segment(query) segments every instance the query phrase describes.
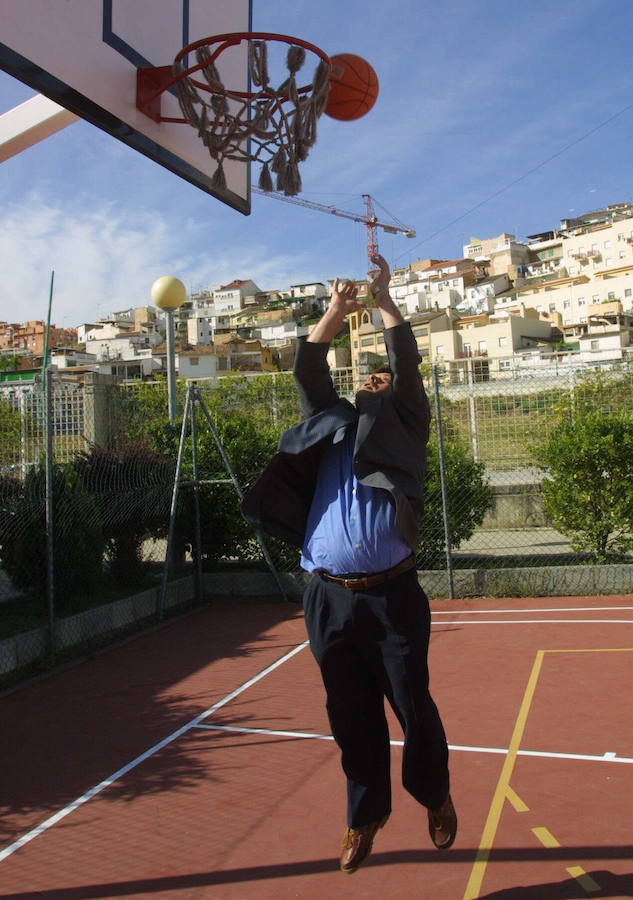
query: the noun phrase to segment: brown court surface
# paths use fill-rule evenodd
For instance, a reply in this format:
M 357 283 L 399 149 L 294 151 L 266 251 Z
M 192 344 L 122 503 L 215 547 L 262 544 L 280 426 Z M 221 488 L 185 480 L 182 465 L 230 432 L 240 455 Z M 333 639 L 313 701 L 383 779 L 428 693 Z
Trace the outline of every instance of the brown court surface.
M 590 597 L 434 602 L 431 652 L 432 691 L 444 718 L 451 749 L 452 792 L 460 819 L 457 840 L 450 851 L 436 852 L 428 837 L 424 812 L 404 791 L 399 782 L 400 745 L 392 745 L 394 810 L 366 865 L 351 877 L 338 872 L 338 852 L 345 821 L 345 794 L 336 745 L 330 740 L 318 672 L 307 647 L 300 606 L 281 602 L 220 601 L 0 697 L 1 757 L 0 895 L 7 900 L 82 900 L 125 897 L 172 900 L 267 900 L 271 898 L 378 898 L 422 900 L 552 900 L 556 898 L 633 897 L 633 597 Z M 400 730 L 391 719 L 392 741 L 401 741 Z

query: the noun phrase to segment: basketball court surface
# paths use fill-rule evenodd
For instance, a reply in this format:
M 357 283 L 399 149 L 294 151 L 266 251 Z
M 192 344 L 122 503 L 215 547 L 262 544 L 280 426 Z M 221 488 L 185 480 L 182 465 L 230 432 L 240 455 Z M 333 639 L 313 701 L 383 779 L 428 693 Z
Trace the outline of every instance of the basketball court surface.
M 451 747 L 452 792 L 459 815 L 458 839 L 449 851 L 436 851 L 427 834 L 425 813 L 400 786 L 401 732 L 391 717 L 393 812 L 365 865 L 351 876 L 338 872 L 340 842 L 345 825 L 345 789 L 337 749 L 330 736 L 318 671 L 306 643 L 300 606 L 288 603 L 222 600 L 0 697 L 3 728 L 3 805 L 0 893 L 7 900 L 87 900 L 91 898 L 256 898 L 373 897 L 448 900 L 495 898 L 502 900 L 633 896 L 631 821 L 631 777 L 633 773 L 633 600 L 627 597 L 459 601 L 434 603 L 430 658 L 432 691 L 442 713 Z
M 394 810 L 365 865 L 352 877 L 338 872 L 338 859 L 345 822 L 345 787 L 325 713 L 319 675 L 307 646 L 300 607 L 282 602 L 220 601 L 0 697 L 2 728 L 0 894 L 6 900 L 84 900 L 119 897 L 220 900 L 381 897 L 391 900 L 534 900 L 632 896 L 631 783 L 633 759 L 633 601 L 632 597 L 468 601 L 434 604 L 431 650 L 432 691 L 442 713 L 451 747 L 452 792 L 460 820 L 457 842 L 447 852 L 436 851 L 428 838 L 425 813 L 400 787 L 401 735 L 392 717 Z M 225 185 L 216 182 L 216 165 L 193 128 L 148 116 L 137 106 L 137 70 L 167 66 L 186 45 L 206 35 L 250 31 L 250 0 L 1 0 L 0 67 L 44 95 L 2 117 L 0 160 L 82 117 L 241 212 L 249 214 L 251 187 L 249 166 L 227 160 Z M 250 85 L 245 50 L 219 66 L 222 79 L 245 91 Z M 162 98 L 166 115 L 179 115 L 177 98 L 168 89 Z

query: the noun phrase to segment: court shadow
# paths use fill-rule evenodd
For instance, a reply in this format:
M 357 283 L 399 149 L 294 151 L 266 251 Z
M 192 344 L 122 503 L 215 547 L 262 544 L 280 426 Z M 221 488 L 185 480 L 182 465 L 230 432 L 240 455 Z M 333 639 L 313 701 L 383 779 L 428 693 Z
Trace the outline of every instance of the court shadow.
M 3 900 L 96 900 L 100 898 L 134 896 L 169 891 L 188 891 L 216 886 L 294 877 L 298 878 L 331 873 L 337 882 L 340 877 L 337 858 L 328 858 L 239 868 L 220 871 L 199 872 L 182 875 L 104 883 L 95 883 L 72 887 L 57 886 L 46 890 L 18 892 L 3 894 Z M 522 886 L 514 886 L 480 896 L 478 900 L 582 900 L 589 895 L 576 879 L 570 878 L 563 881 Z M 418 865 L 425 863 L 451 863 L 472 861 L 474 854 L 471 850 L 446 853 L 440 859 L 436 851 L 405 851 L 374 854 L 365 864 L 366 868 L 406 863 Z M 623 898 L 633 896 L 633 875 L 617 875 L 607 870 L 594 870 L 587 873 L 600 888 L 591 891 L 590 896 L 598 898 Z
M 523 887 L 513 887 L 480 895 L 478 900 L 585 900 L 589 896 L 595 898 L 620 898 L 633 897 L 633 874 L 618 875 L 606 870 L 593 870 L 585 873 L 597 887 L 590 885 L 583 887 L 582 883 L 575 878 L 571 878 L 558 882 L 541 883 Z
M 170 740 L 174 733 L 305 640 L 301 609 L 280 600 L 275 602 L 220 599 L 203 608 L 181 616 L 0 696 L 2 782 L 0 842 L 7 843 L 120 770 L 131 770 L 100 795 L 107 800 L 130 800 L 148 792 L 164 792 L 196 784 L 201 777 L 213 777 L 213 760 L 196 752 L 195 741 Z M 262 724 L 252 704 L 232 708 L 231 724 Z M 165 741 L 160 753 L 160 766 L 129 765 Z M 315 692 L 314 707 L 321 710 L 321 699 Z

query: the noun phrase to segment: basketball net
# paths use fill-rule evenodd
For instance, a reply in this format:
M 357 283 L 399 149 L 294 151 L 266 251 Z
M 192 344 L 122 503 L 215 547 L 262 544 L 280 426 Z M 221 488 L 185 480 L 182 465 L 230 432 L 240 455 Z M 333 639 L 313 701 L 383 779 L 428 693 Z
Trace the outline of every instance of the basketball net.
M 330 63 L 328 57 L 316 47 L 298 39 L 284 36 L 252 33 L 227 35 L 205 39 L 182 49 L 174 61 L 173 70 L 179 103 L 184 117 L 196 130 L 217 165 L 211 185 L 220 191 L 227 188 L 224 160 L 261 163 L 259 188 L 267 192 L 276 190 L 292 197 L 301 191 L 300 163 L 305 161 L 317 137 L 317 121 L 326 106 L 329 88 Z M 224 49 L 248 40 L 248 68 L 251 90 L 247 92 L 233 90 L 224 86 L 215 62 Z M 268 40 L 290 43 L 286 58 L 288 74 L 279 87 L 272 87 L 268 71 Z M 306 49 L 316 55 L 319 59 L 311 84 L 300 86 L 296 77 L 306 61 Z M 197 63 L 189 68 L 185 60 L 189 52 L 194 52 Z M 199 73 L 205 82 L 192 76 Z M 277 181 L 273 187 L 273 174 Z

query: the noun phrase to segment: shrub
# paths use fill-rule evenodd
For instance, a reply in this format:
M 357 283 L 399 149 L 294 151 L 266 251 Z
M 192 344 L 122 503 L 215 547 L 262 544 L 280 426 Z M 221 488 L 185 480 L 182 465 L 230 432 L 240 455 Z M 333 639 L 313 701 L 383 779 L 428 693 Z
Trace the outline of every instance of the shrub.
M 53 472 L 54 558 L 54 581 L 57 613 L 61 613 L 72 608 L 72 599 L 89 591 L 100 574 L 105 543 L 99 514 L 92 497 L 84 488 L 70 465 L 56 465 Z M 47 575 L 46 509 L 45 470 L 43 465 L 29 470 L 19 490 L 14 489 L 3 507 L 2 543 L 0 551 L 3 566 L 16 588 L 44 601 L 46 597 Z
M 589 551 L 597 563 L 620 558 L 633 548 L 633 420 L 633 413 L 621 411 L 603 413 L 595 406 L 586 402 L 586 395 L 575 406 L 571 397 L 561 406 L 557 423 L 540 446 L 534 450 L 536 458 L 548 474 L 543 483 L 544 508 L 554 527 L 569 538 L 572 548 L 577 551 Z
M 445 476 L 448 512 L 452 549 L 471 537 L 476 527 L 481 524 L 492 501 L 492 493 L 486 479 L 484 464 L 473 460 L 466 445 L 445 426 L 444 454 Z M 437 439 L 432 435 L 428 448 L 427 471 L 425 482 L 425 505 L 417 556 L 419 568 L 435 568 L 443 565 L 446 546 L 440 474 L 440 460 Z
M 101 518 L 106 545 L 106 558 L 108 562 L 108 572 L 117 587 L 136 587 L 142 583 L 146 572 L 146 566 L 143 555 L 143 543 L 146 538 L 165 533 L 168 523 L 175 465 L 172 457 L 164 456 L 137 444 L 113 449 L 94 446 L 78 456 L 73 465 L 84 485 L 94 496 Z

